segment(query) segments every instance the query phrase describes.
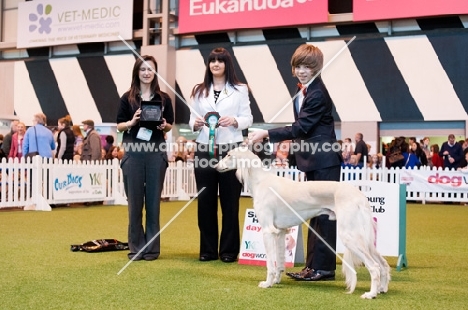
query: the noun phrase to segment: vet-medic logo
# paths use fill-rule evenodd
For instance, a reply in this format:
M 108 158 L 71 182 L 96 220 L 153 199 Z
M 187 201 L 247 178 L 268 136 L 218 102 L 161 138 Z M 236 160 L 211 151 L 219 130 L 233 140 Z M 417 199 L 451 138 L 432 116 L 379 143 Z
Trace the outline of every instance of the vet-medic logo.
M 45 33 L 47 34 L 51 33 L 52 29 L 51 30 L 52 19 L 49 15 L 51 14 L 52 10 L 52 6 L 48 4 L 44 6 L 44 4 L 40 3 L 36 7 L 36 12 L 29 14 L 29 20 L 31 23 L 29 26 L 29 32 L 31 33 L 37 31 L 41 34 Z
M 75 175 L 71 173 L 70 173 L 63 179 L 56 178 L 54 181 L 54 189 L 57 191 L 65 190 L 65 191 L 70 189 L 71 188 L 76 187 L 80 188 L 83 186 L 83 182 L 82 184 L 83 177 L 80 175 Z
M 253 11 L 262 11 L 273 10 L 283 8 L 292 8 L 296 4 L 304 4 L 313 0 L 249 0 L 243 1 L 221 0 L 203 1 L 205 0 L 190 0 L 189 12 L 190 16 L 205 15 L 215 15 L 244 12 Z

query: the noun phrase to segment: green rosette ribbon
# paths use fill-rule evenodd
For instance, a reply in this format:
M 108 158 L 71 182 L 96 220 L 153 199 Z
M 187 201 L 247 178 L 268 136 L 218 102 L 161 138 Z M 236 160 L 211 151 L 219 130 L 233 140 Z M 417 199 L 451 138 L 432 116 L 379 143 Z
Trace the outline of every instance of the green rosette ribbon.
M 205 115 L 205 119 L 206 123 L 209 128 L 209 154 L 210 158 L 214 158 L 216 156 L 215 141 L 216 134 L 216 130 L 219 125 L 218 121 L 220 117 L 219 113 L 215 112 L 209 112 Z

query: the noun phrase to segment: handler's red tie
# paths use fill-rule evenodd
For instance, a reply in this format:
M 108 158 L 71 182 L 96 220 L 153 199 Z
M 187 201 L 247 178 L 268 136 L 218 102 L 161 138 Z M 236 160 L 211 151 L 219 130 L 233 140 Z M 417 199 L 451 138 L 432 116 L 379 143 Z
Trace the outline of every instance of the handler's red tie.
M 308 87 L 304 87 L 301 83 L 297 83 L 297 87 L 302 90 L 302 94 L 305 96 L 306 96 L 307 88 Z

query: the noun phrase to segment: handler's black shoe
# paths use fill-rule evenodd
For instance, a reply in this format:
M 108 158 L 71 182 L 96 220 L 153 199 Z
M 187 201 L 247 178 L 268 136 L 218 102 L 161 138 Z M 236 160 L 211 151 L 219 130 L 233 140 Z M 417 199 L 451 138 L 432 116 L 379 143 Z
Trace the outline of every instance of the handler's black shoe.
M 204 255 L 200 255 L 199 260 L 200 261 L 204 262 L 209 261 L 217 260 L 219 258 L 217 257 L 211 256 L 203 254 Z
M 303 277 L 303 280 L 306 281 L 331 281 L 335 280 L 335 271 L 316 270 L 316 271 L 310 274 Z
M 225 263 L 231 263 L 236 261 L 236 257 L 229 256 L 225 255 L 227 256 L 221 256 L 221 261 Z
M 129 259 L 135 261 L 139 261 L 143 259 L 143 257 L 141 256 L 136 256 L 136 253 L 129 253 L 128 256 Z

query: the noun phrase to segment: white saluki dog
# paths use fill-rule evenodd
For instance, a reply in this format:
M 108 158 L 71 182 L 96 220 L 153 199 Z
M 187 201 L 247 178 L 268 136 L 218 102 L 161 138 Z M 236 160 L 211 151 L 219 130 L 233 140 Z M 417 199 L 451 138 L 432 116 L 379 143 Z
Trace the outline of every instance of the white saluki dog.
M 356 187 L 346 182 L 324 181 L 298 182 L 278 176 L 264 169 L 259 158 L 246 147 L 240 147 L 230 151 L 226 157 L 220 161 L 216 167 L 218 171 L 222 172 L 236 169 L 236 175 L 240 182 L 246 184 L 252 196 L 255 212 L 262 229 L 267 258 L 267 279 L 258 285 L 263 288 L 271 287 L 274 283 L 280 283 L 281 275 L 284 270 L 285 254 L 285 235 L 289 228 L 300 224 L 305 220 L 324 214 L 329 215 L 330 220 L 336 220 L 339 236 L 345 248 L 343 258 L 342 271 L 345 277 L 348 293 L 352 293 L 356 288 L 357 276 L 354 267 L 364 263 L 371 276 L 371 290 L 363 294 L 361 298 L 370 299 L 375 298 L 377 294 L 387 292 L 390 279 L 390 268 L 387 262 L 377 251 L 375 245 L 375 223 L 372 218 L 371 208 L 365 195 Z

